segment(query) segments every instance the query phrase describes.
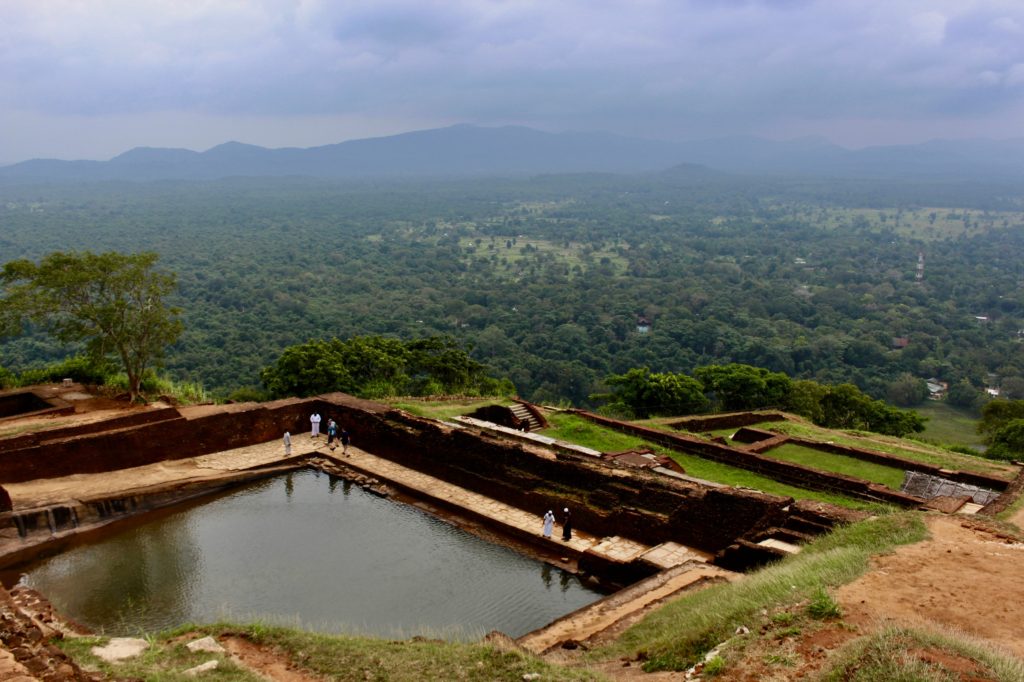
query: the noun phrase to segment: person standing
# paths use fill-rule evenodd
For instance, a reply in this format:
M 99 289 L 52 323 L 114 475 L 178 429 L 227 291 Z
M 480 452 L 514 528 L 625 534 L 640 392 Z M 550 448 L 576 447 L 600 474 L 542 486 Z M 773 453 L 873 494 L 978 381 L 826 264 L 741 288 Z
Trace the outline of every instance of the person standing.
M 553 526 L 555 517 L 552 511 L 548 509 L 543 518 L 543 537 L 550 539 L 552 536 Z
M 291 439 L 290 432 L 285 431 L 283 439 L 284 443 L 285 457 L 291 456 Z
M 321 417 L 318 413 L 314 412 L 310 417 L 311 427 L 311 437 L 315 439 L 319 434 L 319 429 L 321 421 Z
M 349 433 L 345 427 L 341 427 L 339 438 L 342 444 L 343 450 L 343 454 L 348 455 L 347 451 L 349 446 L 351 437 Z
M 329 447 L 333 450 L 333 442 L 337 434 L 337 426 L 333 419 L 329 419 L 327 429 L 327 437 L 328 435 L 327 443 Z
M 572 536 L 572 522 L 570 510 L 567 506 L 564 510 L 564 518 L 562 536 L 562 541 L 569 541 Z

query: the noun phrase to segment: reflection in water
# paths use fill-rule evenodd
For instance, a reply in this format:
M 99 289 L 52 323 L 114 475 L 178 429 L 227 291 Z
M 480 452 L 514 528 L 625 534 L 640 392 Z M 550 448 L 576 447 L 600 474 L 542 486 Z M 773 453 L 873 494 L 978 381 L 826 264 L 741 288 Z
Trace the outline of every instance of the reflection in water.
M 516 637 L 600 597 L 567 572 L 542 564 L 538 579 L 537 563 L 502 547 L 485 542 L 416 509 L 376 497 L 335 478 L 302 472 L 257 484 L 199 506 L 175 512 L 90 545 L 79 547 L 47 560 L 29 570 L 23 581 L 47 595 L 62 612 L 102 632 L 130 634 L 172 627 L 190 621 L 263 618 L 325 631 L 358 630 L 393 636 L 408 636 L 422 632 L 431 636 L 475 637 L 495 628 Z

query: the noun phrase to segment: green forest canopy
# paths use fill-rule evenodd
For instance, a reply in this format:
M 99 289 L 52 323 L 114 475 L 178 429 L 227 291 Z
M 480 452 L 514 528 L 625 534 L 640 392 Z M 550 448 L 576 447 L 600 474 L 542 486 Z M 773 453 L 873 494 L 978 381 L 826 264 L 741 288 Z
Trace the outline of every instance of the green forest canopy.
M 359 184 L 301 180 L 27 186 L 0 186 L 1 249 L 8 257 L 37 259 L 52 251 L 84 248 L 155 251 L 180 284 L 169 303 L 181 308 L 185 331 L 166 353 L 166 368 L 175 379 L 200 382 L 221 395 L 260 383 L 260 372 L 288 348 L 312 339 L 375 336 L 403 340 L 450 336 L 530 400 L 593 405 L 590 395 L 609 392 L 603 378 L 645 366 L 655 373 L 691 373 L 699 366 L 741 363 L 824 384 L 851 384 L 872 397 L 920 395 L 920 385 L 906 382 L 935 377 L 957 388 L 958 401 L 970 403 L 987 386 L 1003 385 L 1009 398 L 1024 387 L 1021 351 L 1024 220 L 1021 188 L 958 184 L 790 180 L 666 173 L 641 176 L 554 176 L 532 179 Z M 16 372 L 58 360 L 76 351 L 41 334 L 29 334 L 0 346 L 4 366 Z

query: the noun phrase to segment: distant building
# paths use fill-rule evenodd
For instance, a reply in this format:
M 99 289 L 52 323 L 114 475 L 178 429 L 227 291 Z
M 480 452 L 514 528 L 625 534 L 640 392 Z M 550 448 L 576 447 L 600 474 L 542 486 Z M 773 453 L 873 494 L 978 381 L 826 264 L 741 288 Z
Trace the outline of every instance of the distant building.
M 929 399 L 934 400 L 941 400 L 945 398 L 949 388 L 948 382 L 945 382 L 933 377 L 926 380 L 926 384 L 929 392 Z
M 645 334 L 649 332 L 651 327 L 651 322 L 647 318 L 643 316 L 639 316 L 636 323 L 637 327 L 637 332 L 641 334 Z
M 1000 389 L 995 387 L 986 387 L 985 392 L 990 396 L 994 398 L 999 397 L 1000 393 Z
M 891 348 L 897 350 L 905 348 L 909 345 L 909 337 L 892 337 L 891 342 Z

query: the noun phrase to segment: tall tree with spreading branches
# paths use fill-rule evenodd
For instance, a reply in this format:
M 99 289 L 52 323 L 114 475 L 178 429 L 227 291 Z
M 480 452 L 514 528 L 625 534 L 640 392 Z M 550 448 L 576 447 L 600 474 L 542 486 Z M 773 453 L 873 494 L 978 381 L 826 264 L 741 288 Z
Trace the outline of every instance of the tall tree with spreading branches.
M 130 393 L 133 401 L 141 396 L 141 384 L 146 372 L 160 361 L 165 348 L 178 338 L 184 327 L 179 319 L 180 310 L 166 305 L 165 298 L 176 286 L 175 274 L 156 270 L 157 253 L 126 254 L 111 252 L 96 254 L 86 251 L 74 253 L 54 252 L 37 263 L 24 259 L 7 262 L 0 273 L 0 333 L 15 334 L 22 331 L 26 322 L 38 324 L 63 342 L 84 342 L 91 356 L 98 360 L 116 358 L 127 375 Z

